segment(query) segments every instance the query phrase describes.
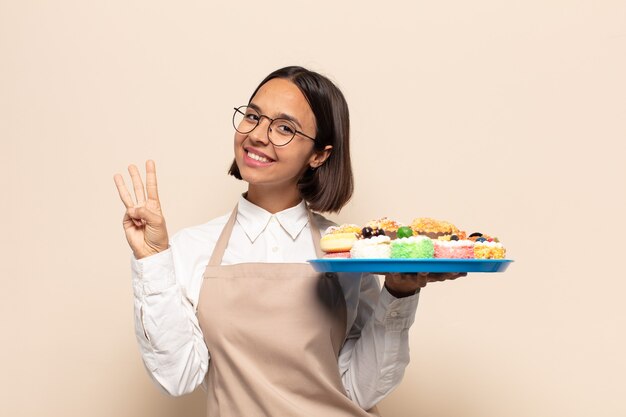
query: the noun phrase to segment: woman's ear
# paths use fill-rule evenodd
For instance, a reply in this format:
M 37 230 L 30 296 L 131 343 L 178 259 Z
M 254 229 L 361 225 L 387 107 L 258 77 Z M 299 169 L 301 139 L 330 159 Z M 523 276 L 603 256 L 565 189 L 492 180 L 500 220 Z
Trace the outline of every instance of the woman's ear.
M 332 146 L 327 144 L 323 150 L 319 151 L 314 151 L 314 152 L 309 161 L 309 165 L 311 169 L 316 169 L 322 165 L 328 158 L 332 152 Z

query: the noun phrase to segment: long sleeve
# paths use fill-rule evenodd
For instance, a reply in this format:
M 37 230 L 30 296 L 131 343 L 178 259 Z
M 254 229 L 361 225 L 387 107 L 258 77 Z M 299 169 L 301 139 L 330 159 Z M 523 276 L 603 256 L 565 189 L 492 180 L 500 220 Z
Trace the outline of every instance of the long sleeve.
M 192 301 L 187 298 L 186 292 L 176 278 L 172 251 L 172 246 L 163 252 L 138 260 L 131 255 L 131 264 L 133 283 L 135 331 L 144 364 L 152 379 L 168 394 L 177 396 L 192 392 L 203 380 L 208 368 L 209 356 L 198 322 Z
M 385 288 L 381 290 L 376 276 L 364 274 L 361 280 L 357 316 L 339 355 L 339 367 L 343 383 L 349 397 L 364 409 L 369 409 L 385 397 L 400 383 L 409 360 L 408 330 L 414 321 L 419 294 L 397 300 Z

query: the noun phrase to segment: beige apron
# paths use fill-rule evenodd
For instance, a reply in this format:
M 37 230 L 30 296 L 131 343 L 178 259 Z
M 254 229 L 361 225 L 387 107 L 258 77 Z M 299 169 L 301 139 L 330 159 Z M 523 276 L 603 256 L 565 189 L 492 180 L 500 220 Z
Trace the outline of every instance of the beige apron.
M 301 263 L 249 263 L 221 266 L 221 262 L 236 220 L 237 212 L 236 206 L 220 236 L 204 274 L 198 305 L 198 318 L 210 356 L 210 363 L 207 376 L 207 415 L 211 417 L 290 417 L 295 416 L 322 417 L 377 416 L 376 406 L 367 412 L 347 397 L 338 369 L 338 355 L 346 336 L 346 308 L 344 296 L 336 275 L 316 273 L 309 264 Z M 309 210 L 309 223 L 317 255 L 322 255 L 319 245 L 320 233 Z

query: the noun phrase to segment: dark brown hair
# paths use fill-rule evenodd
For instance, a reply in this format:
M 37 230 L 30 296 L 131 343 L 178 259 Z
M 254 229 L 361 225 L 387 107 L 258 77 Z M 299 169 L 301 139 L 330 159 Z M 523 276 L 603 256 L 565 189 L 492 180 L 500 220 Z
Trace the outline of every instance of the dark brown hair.
M 270 74 L 260 83 L 251 96 L 249 103 L 263 85 L 274 78 L 280 78 L 289 80 L 295 84 L 303 94 L 308 102 L 315 116 L 317 133 L 314 147 L 316 151 L 321 151 L 328 145 L 332 146 L 331 154 L 323 164 L 316 169 L 308 168 L 298 182 L 300 193 L 311 209 L 320 212 L 339 212 L 352 196 L 353 190 L 353 177 L 349 149 L 349 113 L 347 103 L 341 91 L 327 78 L 317 73 L 298 66 L 289 66 L 275 71 Z M 243 179 L 234 160 L 228 173 L 239 179 Z

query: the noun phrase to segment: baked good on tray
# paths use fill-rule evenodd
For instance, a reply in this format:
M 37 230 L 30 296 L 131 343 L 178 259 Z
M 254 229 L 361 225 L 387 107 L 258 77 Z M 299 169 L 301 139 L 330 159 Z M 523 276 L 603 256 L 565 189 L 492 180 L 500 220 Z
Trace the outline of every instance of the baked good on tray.
M 459 231 L 457 227 L 451 223 L 444 221 L 426 217 L 422 217 L 413 219 L 411 226 L 416 235 L 422 235 L 435 239 L 441 236 L 448 235 L 457 234 Z
M 472 233 L 468 236 L 466 232 L 458 228 L 450 222 L 424 217 L 415 218 L 409 226 L 403 226 L 400 222 L 385 217 L 369 222 L 363 227 L 353 224 L 346 224 L 328 228 L 321 240 L 321 248 L 326 253 L 324 258 L 412 259 L 505 259 L 506 249 L 498 239 L 479 232 Z
M 350 252 L 352 258 L 390 258 L 390 243 L 391 239 L 387 236 L 383 235 L 375 235 L 377 236 L 372 236 L 355 241 Z
M 391 258 L 410 259 L 415 259 L 434 258 L 434 245 L 432 239 L 425 236 L 411 236 L 409 237 L 404 237 L 395 239 L 391 241 Z
M 334 258 L 350 258 L 350 251 L 354 242 L 358 239 L 358 234 L 360 230 L 359 226 L 351 224 L 345 224 L 340 226 L 330 226 L 325 232 L 320 241 L 320 248 L 326 253 L 325 257 Z
M 506 254 L 506 250 L 500 242 L 492 241 L 477 241 L 474 246 L 474 257 L 477 259 L 504 259 Z
M 402 226 L 402 225 L 394 220 L 390 219 L 386 217 L 381 218 L 376 220 L 372 220 L 366 223 L 365 227 L 369 227 L 373 229 L 383 230 L 385 233 L 385 235 L 390 237 L 390 239 L 395 239 L 397 232 L 398 228 Z
M 434 258 L 461 259 L 474 259 L 474 242 L 467 240 L 434 240 Z

